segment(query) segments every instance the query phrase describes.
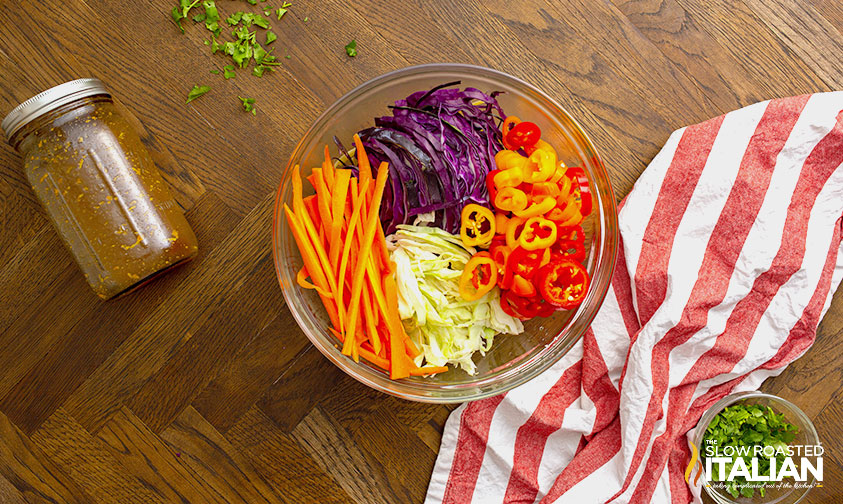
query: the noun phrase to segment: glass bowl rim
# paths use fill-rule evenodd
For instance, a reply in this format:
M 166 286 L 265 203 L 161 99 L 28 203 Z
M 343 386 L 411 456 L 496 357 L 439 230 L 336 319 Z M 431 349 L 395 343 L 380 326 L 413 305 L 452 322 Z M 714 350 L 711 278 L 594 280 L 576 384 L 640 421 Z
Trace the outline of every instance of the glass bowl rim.
M 407 400 L 441 404 L 466 402 L 502 394 L 538 376 L 560 360 L 584 335 L 600 308 L 610 288 L 619 247 L 619 234 L 614 190 L 602 159 L 591 139 L 574 117 L 555 100 L 531 84 L 510 74 L 486 67 L 456 63 L 431 63 L 404 67 L 381 74 L 355 87 L 336 100 L 312 122 L 295 147 L 282 174 L 282 179 L 276 192 L 272 226 L 272 251 L 277 277 L 287 306 L 299 326 L 310 341 L 329 360 L 352 378 L 374 389 Z M 497 375 L 463 385 L 450 395 L 423 395 L 402 380 L 390 380 L 387 375 L 371 378 L 358 371 L 364 364 L 355 363 L 343 355 L 335 355 L 336 346 L 324 344 L 317 336 L 311 335 L 299 310 L 292 308 L 290 289 L 285 287 L 279 250 L 279 220 L 284 205 L 283 197 L 294 161 L 302 157 L 305 144 L 345 104 L 359 95 L 401 77 L 424 74 L 429 71 L 476 72 L 490 78 L 501 79 L 532 93 L 560 112 L 578 138 L 577 142 L 592 155 L 592 161 L 605 180 L 600 197 L 602 214 L 607 223 L 601 222 L 601 228 L 613 229 L 614 233 L 607 232 L 601 237 L 605 244 L 597 257 L 600 262 L 602 285 L 593 300 L 595 305 L 582 318 L 582 328 L 576 336 L 568 341 L 558 339 L 566 332 L 562 331 L 537 354 L 514 366 L 503 385 L 497 383 L 502 375 Z M 462 395 L 469 387 L 480 390 Z M 411 390 L 395 390 L 403 385 Z

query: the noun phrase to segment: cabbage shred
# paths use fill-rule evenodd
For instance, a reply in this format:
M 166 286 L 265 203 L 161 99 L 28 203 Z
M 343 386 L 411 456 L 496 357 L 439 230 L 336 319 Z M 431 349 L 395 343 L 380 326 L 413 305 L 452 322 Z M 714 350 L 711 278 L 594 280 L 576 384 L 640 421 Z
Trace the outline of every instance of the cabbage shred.
M 472 359 L 473 354 L 478 351 L 483 355 L 491 348 L 495 335 L 499 333 L 519 334 L 524 331 L 521 321 L 505 313 L 500 306 L 500 292 L 497 287 L 476 301 L 465 301 L 460 295 L 458 285 L 460 276 L 475 250 L 462 244 L 460 238 L 439 228 L 410 225 L 398 225 L 396 232 L 387 238 L 392 260 L 396 265 L 399 313 L 407 333 L 422 350 L 422 354 L 415 361 L 420 367 L 425 362 L 433 366 L 457 365 L 471 375 L 476 373 L 476 366 Z

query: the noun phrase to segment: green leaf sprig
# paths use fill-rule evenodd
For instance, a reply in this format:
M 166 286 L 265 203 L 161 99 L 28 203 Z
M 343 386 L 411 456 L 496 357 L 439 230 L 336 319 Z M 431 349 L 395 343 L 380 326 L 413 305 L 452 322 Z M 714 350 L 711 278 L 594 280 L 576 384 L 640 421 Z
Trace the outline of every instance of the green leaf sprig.
M 210 86 L 202 85 L 195 85 L 188 94 L 186 103 L 189 103 L 194 100 L 202 96 L 210 91 Z

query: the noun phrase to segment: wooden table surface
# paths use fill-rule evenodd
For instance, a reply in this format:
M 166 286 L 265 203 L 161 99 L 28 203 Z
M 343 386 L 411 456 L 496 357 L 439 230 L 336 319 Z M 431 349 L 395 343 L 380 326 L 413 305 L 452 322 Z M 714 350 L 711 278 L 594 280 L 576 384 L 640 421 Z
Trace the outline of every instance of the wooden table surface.
M 618 196 L 622 197 L 673 130 L 764 99 L 843 88 L 843 8 L 837 0 L 556 0 L 501 1 L 297 0 L 282 21 L 271 18 L 283 67 L 259 79 L 243 73 L 228 81 L 209 72 L 228 63 L 202 44 L 208 31 L 188 20 L 183 36 L 168 19 L 175 0 L 7 0 L 0 11 L 0 115 L 40 90 L 76 77 L 97 76 L 141 119 L 145 141 L 200 239 L 198 259 L 122 299 L 101 303 L 91 292 L 45 216 L 22 173 L 20 157 L 5 143 L 0 150 L 0 503 L 172 503 L 302 502 L 421 503 L 449 408 L 405 402 L 371 391 L 339 372 L 308 343 L 285 306 L 274 274 L 270 246 L 270 222 L 275 190 L 288 155 L 311 121 L 341 94 L 376 75 L 408 65 L 444 61 L 471 63 L 499 69 L 536 84 L 565 106 L 584 126 L 605 158 Z M 843 405 L 840 401 L 843 379 L 843 300 L 836 296 L 811 351 L 762 388 L 792 400 L 813 418 L 826 448 L 824 488 L 813 490 L 807 502 L 838 502 L 843 492 Z M 184 101 L 193 84 L 211 84 L 211 93 L 187 106 Z M 242 1 L 218 0 L 221 13 L 257 9 Z M 243 112 L 237 95 L 257 97 L 257 116 Z M 360 55 L 349 59 L 342 47 L 356 38 Z

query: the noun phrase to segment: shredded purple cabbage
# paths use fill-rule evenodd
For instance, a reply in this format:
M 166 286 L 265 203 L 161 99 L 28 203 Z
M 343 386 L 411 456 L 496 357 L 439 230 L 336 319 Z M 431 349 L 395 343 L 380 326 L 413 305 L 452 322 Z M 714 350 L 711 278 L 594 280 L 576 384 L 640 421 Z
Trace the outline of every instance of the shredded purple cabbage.
M 501 92 L 493 92 L 488 95 L 474 88 L 448 88 L 461 82 L 452 82 L 428 90 L 416 92 L 392 106 L 393 115 L 375 118 L 375 126 L 359 132 L 373 168 L 377 168 L 383 160 L 389 163 L 390 176 L 381 207 L 380 216 L 386 234 L 394 233 L 397 225 L 412 222 L 418 214 L 432 212 L 436 215 L 434 225 L 454 234 L 459 232 L 461 210 L 465 204 L 474 203 L 488 206 L 488 193 L 485 182 L 486 175 L 495 168 L 494 155 L 503 148 L 500 127 L 505 116 L 495 97 Z

